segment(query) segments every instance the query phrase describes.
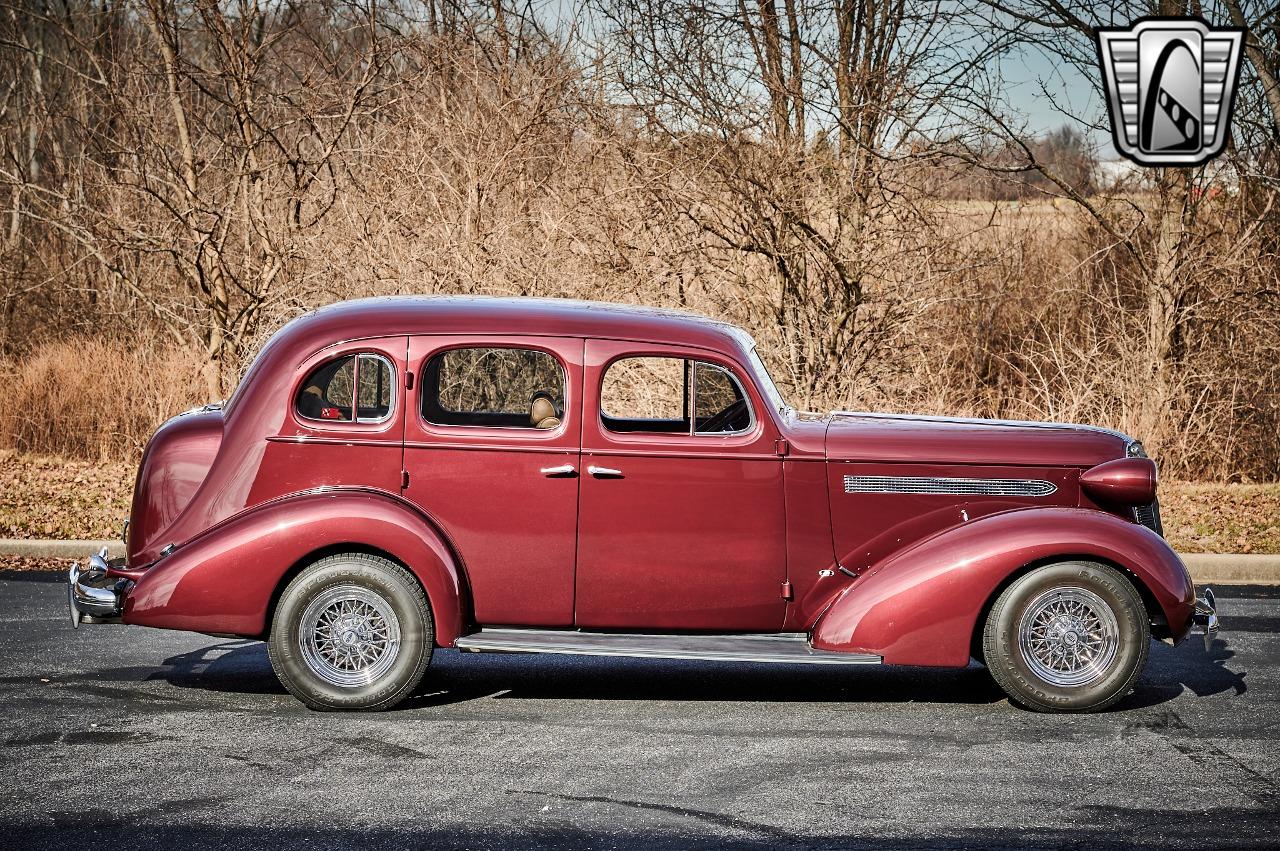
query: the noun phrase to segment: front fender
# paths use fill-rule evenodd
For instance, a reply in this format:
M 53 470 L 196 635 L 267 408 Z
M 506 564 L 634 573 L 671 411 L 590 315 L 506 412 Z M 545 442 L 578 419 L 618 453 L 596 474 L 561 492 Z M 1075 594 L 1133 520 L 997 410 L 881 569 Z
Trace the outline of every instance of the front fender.
M 1161 610 L 1176 641 L 1188 633 L 1194 608 L 1194 589 L 1184 564 L 1162 538 L 1146 528 L 1100 511 L 1065 507 L 1013 510 L 979 519 L 950 529 L 886 559 L 857 580 L 821 615 L 813 630 L 814 648 L 865 653 L 882 656 L 886 664 L 962 667 L 968 664 L 975 627 L 989 600 L 1013 573 L 1031 564 L 1076 558 L 1104 561 L 1125 569 L 1144 586 Z
M 433 614 L 437 645 L 451 646 L 463 625 L 463 587 L 460 571 L 446 543 L 423 515 L 394 495 L 370 490 L 334 490 L 294 495 L 259 505 L 212 528 L 145 570 L 121 572 L 137 582 L 126 598 L 123 614 L 124 623 L 172 629 L 251 636 L 264 635 L 274 592 L 290 569 L 312 553 L 349 546 L 383 551 L 408 567 L 423 584 Z

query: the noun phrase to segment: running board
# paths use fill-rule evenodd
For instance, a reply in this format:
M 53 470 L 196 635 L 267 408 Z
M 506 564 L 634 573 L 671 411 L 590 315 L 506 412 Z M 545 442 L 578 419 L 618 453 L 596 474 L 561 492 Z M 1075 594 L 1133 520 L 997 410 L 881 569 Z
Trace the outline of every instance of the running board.
M 642 634 L 507 628 L 485 628 L 455 640 L 455 647 L 471 652 L 540 653 L 701 660 L 738 661 L 803 664 L 880 664 L 883 658 L 873 655 L 836 652 L 813 649 L 804 633 L 766 634 Z

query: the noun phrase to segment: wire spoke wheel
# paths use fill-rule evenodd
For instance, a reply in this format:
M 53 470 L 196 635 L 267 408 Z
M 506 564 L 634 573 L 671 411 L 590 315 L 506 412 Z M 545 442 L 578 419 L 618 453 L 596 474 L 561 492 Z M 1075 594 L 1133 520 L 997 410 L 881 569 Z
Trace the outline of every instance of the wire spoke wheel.
M 1109 670 L 1116 657 L 1120 630 L 1114 611 L 1100 596 L 1082 587 L 1058 587 L 1046 591 L 1031 600 L 1018 623 L 1018 646 L 1025 663 L 1037 677 L 1055 686 L 1064 687 L 1084 686 L 1101 679 Z
M 356 585 L 338 585 L 325 590 L 307 605 L 300 618 L 298 640 L 302 657 L 310 670 L 327 683 L 344 688 L 355 688 L 375 682 L 392 668 L 398 656 L 401 642 L 400 623 L 390 603 L 376 592 Z

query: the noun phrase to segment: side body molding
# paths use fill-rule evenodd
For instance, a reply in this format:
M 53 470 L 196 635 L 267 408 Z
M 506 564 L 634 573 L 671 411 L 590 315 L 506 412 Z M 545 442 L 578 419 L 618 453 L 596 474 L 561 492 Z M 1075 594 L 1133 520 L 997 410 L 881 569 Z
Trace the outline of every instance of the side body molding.
M 1164 614 L 1174 640 L 1179 641 L 1190 631 L 1195 591 L 1184 564 L 1162 538 L 1146 528 L 1098 511 L 1063 506 L 1006 511 L 956 526 L 886 558 L 846 589 L 819 617 L 813 629 L 812 645 L 819 649 L 867 653 L 882 656 L 886 664 L 962 667 L 970 660 L 972 638 L 980 616 L 997 589 L 1017 570 L 1039 562 L 1077 558 L 1099 560 L 1124 568 L 1144 586 Z
M 460 570 L 445 540 L 419 511 L 392 494 L 371 490 L 339 489 L 301 493 L 260 504 L 215 526 L 145 570 L 118 572 L 137 582 L 125 601 L 123 622 L 161 628 L 253 636 L 262 635 L 268 629 L 267 618 L 275 590 L 288 571 L 311 553 L 344 545 L 381 550 L 403 563 L 418 577 L 426 591 L 434 619 L 436 644 L 451 647 L 463 626 L 465 589 Z

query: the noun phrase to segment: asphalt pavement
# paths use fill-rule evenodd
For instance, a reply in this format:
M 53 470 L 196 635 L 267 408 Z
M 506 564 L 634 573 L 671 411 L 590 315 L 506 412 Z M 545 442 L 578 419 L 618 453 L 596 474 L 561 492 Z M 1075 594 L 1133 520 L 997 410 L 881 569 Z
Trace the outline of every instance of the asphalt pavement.
M 1157 643 L 1136 691 L 1109 712 L 1084 716 L 1038 715 L 1010 706 L 982 670 L 816 667 L 438 652 L 420 694 L 395 711 L 375 715 L 308 712 L 277 684 L 262 643 L 122 626 L 69 628 L 62 584 L 0 576 L 0 770 L 0 846 L 7 848 L 131 847 L 230 848 L 935 848 L 1259 848 L 1280 845 L 1280 588 L 1217 588 L 1224 630 L 1208 653 L 1197 636 L 1175 648 Z

